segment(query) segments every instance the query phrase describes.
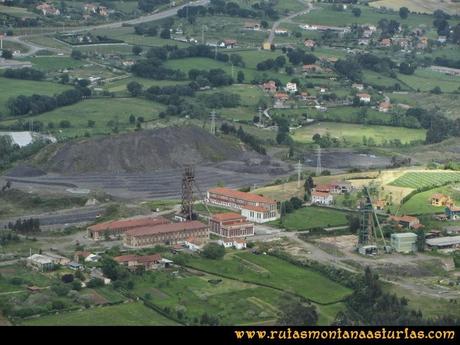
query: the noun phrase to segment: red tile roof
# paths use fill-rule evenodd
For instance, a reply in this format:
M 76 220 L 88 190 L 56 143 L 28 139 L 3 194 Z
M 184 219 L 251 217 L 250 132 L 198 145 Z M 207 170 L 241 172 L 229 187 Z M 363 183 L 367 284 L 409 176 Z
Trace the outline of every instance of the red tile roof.
M 217 188 L 212 188 L 207 192 L 211 193 L 218 194 L 234 198 L 243 200 L 249 202 L 269 203 L 272 204 L 276 203 L 276 201 L 272 199 L 260 195 L 249 193 L 239 191 L 227 188 L 219 187 L 215 187 Z
M 226 213 L 222 213 L 213 215 L 212 220 L 219 221 L 217 222 L 224 221 L 235 220 L 239 220 L 241 219 L 246 220 L 246 217 L 240 215 L 240 214 L 233 212 L 228 212 Z
M 126 232 L 126 235 L 131 236 L 143 236 L 162 233 L 167 233 L 186 230 L 195 230 L 202 229 L 208 226 L 198 221 L 187 221 L 185 222 L 174 223 L 162 224 L 151 226 L 141 227 L 132 229 Z
M 143 218 L 121 219 L 123 220 L 110 221 L 93 225 L 88 228 L 91 231 L 106 231 L 118 229 L 122 228 L 126 228 L 126 229 L 139 227 L 152 226 L 156 225 L 169 223 L 169 220 L 163 217 L 143 217 Z
M 114 260 L 120 263 L 135 261 L 139 263 L 147 263 L 159 261 L 161 260 L 161 255 L 159 254 L 154 254 L 152 255 L 141 256 L 137 255 L 126 255 L 115 257 L 114 256 Z
M 241 207 L 244 209 L 245 209 L 257 212 L 266 212 L 269 210 L 266 208 L 261 206 L 245 205 Z
M 390 216 L 389 219 L 392 220 L 399 222 L 403 221 L 404 222 L 419 222 L 419 219 L 417 217 L 409 216 L 405 215 L 407 216 Z

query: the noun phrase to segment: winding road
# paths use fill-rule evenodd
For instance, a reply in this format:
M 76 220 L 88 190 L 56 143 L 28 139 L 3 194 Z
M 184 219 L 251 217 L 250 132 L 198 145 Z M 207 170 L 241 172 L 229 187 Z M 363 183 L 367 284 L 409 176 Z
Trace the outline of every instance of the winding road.
M 209 4 L 210 0 L 197 0 L 199 1 L 194 1 L 156 13 L 145 15 L 134 19 L 98 25 L 90 27 L 77 27 L 63 31 L 59 31 L 62 33 L 73 33 L 91 30 L 117 28 L 127 25 L 132 25 L 159 20 L 176 15 L 178 10 L 184 7 L 192 5 L 195 6 L 204 6 Z M 48 50 L 57 52 L 61 52 L 63 50 L 39 45 L 26 40 L 25 38 L 49 35 L 50 32 L 37 34 L 8 37 L 4 37 L 4 40 L 17 43 L 27 47 L 29 51 L 16 55 L 19 57 L 25 57 L 33 55 L 40 50 Z

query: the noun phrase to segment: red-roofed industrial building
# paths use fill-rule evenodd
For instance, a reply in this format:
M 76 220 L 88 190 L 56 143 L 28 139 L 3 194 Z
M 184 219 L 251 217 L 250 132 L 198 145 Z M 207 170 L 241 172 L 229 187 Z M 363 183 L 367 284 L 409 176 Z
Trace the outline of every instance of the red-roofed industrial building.
M 120 235 L 131 229 L 142 227 L 151 226 L 170 223 L 170 221 L 163 217 L 143 217 L 141 218 L 136 218 L 124 219 L 112 221 L 96 224 L 92 226 L 88 227 L 88 237 L 97 240 L 108 235 Z
M 207 193 L 207 201 L 210 203 L 234 209 L 241 210 L 241 214 L 249 221 L 258 223 L 262 223 L 274 220 L 278 218 L 277 203 L 275 200 L 259 195 L 226 188 L 218 187 L 209 189 Z
M 228 213 L 216 214 L 211 218 L 210 223 L 210 232 L 218 236 L 232 239 L 235 238 L 240 237 L 244 238 L 245 237 L 254 235 L 254 224 L 247 221 L 246 217 L 242 216 L 237 213 L 230 212 Z
M 132 248 L 138 248 L 154 246 L 158 244 L 165 244 L 167 245 L 174 244 L 185 241 L 191 237 L 198 239 L 207 240 L 209 237 L 208 226 L 198 221 L 185 221 L 185 222 L 162 224 L 151 226 L 140 227 L 129 230 L 125 232 L 124 241 L 124 246 Z

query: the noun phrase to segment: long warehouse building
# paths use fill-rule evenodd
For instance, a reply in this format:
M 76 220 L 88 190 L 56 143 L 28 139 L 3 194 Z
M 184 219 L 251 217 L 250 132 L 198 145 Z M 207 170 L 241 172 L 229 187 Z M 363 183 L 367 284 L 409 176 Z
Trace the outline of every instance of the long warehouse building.
M 207 225 L 198 221 L 185 221 L 185 222 L 162 224 L 154 226 L 139 227 L 125 232 L 124 239 L 124 246 L 131 248 L 138 248 L 154 246 L 158 244 L 164 244 L 168 245 L 175 244 L 186 241 L 187 239 L 192 238 L 203 240 L 209 239 L 209 230 Z

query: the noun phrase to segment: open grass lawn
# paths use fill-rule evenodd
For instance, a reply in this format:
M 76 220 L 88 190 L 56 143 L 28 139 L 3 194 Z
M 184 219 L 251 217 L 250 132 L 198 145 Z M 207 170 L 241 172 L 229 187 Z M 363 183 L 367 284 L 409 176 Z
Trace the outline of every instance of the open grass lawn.
M 39 35 L 41 36 L 29 36 L 24 38 L 24 40 L 45 47 L 54 48 L 63 50 L 67 50 L 69 54 L 72 49 L 72 47 L 56 39 L 55 39 L 53 35 L 42 35 L 44 36 Z
M 28 285 L 33 285 L 41 287 L 46 287 L 51 284 L 51 280 L 44 274 L 32 270 L 20 265 L 11 265 L 9 266 L 0 266 L 0 273 L 1 276 L 0 281 L 0 293 L 7 292 L 25 290 Z M 14 278 L 18 278 L 22 280 L 19 284 L 15 284 L 10 280 Z
M 224 213 L 231 212 L 235 212 L 231 210 L 221 207 L 209 205 L 208 204 L 206 209 L 206 207 L 203 203 L 199 203 L 194 206 L 194 210 L 200 213 L 202 213 L 206 215 L 208 215 L 208 210 L 213 214 Z
M 411 90 L 405 84 L 400 82 L 400 80 L 383 75 L 374 71 L 368 70 L 364 70 L 363 73 L 363 82 L 370 85 L 374 86 L 385 87 L 393 87 L 396 83 L 400 84 L 401 88 L 401 90 Z
M 85 65 L 85 61 L 76 60 L 69 57 L 61 56 L 45 56 L 41 57 L 37 56 L 38 57 L 29 57 L 24 59 L 31 62 L 34 68 L 48 72 L 57 71 L 65 69 L 69 69 L 81 67 Z
M 415 90 L 425 91 L 429 91 L 438 86 L 441 88 L 442 92 L 452 92 L 458 90 L 460 83 L 460 77 L 447 75 L 428 69 L 423 69 L 419 68 L 421 69 L 417 69 L 413 75 L 406 75 L 398 73 L 398 79 L 399 79 L 411 87 Z
M 133 81 L 135 81 L 139 83 L 146 89 L 152 86 L 171 86 L 181 84 L 187 84 L 190 82 L 188 81 L 160 80 L 156 80 L 144 78 L 136 77 L 128 77 L 104 84 L 103 88 L 105 90 L 119 94 L 128 94 L 127 89 L 127 84 Z
M 27 46 L 24 45 L 17 42 L 12 41 L 8 41 L 4 40 L 3 43 L 3 48 L 8 50 L 13 51 L 19 50 L 22 53 L 24 53 L 28 51 L 29 50 Z
M 50 112 L 31 117 L 34 121 L 41 121 L 46 127 L 51 121 L 54 125 L 54 129 L 46 129 L 61 137 L 78 136 L 82 136 L 87 132 L 91 134 L 103 134 L 111 132 L 111 128 L 107 125 L 109 121 L 118 122 L 118 127 L 120 131 L 128 129 L 134 129 L 135 125 L 129 124 L 129 117 L 132 113 L 135 117 L 143 116 L 146 122 L 157 119 L 159 112 L 163 110 L 163 106 L 157 103 L 137 98 L 103 98 L 101 99 L 88 99 L 73 105 L 56 109 Z M 66 120 L 70 121 L 72 128 L 59 129 L 59 124 L 61 120 Z M 95 121 L 95 126 L 88 129 L 88 120 Z M 15 120 L 9 120 L 0 123 L 5 125 L 14 123 Z M 20 117 L 26 122 L 29 118 Z
M 243 106 L 252 107 L 256 107 L 260 99 L 266 99 L 267 97 L 263 90 L 258 86 L 254 85 L 242 84 L 232 84 L 234 85 L 224 87 L 220 87 L 213 90 L 205 91 L 198 94 L 210 94 L 218 92 L 227 92 L 237 94 L 240 96 L 240 104 Z
M 174 321 L 168 319 L 151 309 L 146 307 L 139 301 L 134 303 L 125 303 L 113 306 L 97 307 L 80 311 L 76 311 L 41 317 L 39 318 L 26 320 L 22 322 L 23 325 L 34 326 L 41 326 L 45 325 L 56 326 L 134 326 L 155 326 L 176 325 Z
M 448 183 L 460 182 L 460 172 L 450 171 L 435 171 L 431 172 L 407 172 L 403 175 L 390 183 L 390 185 L 401 187 L 413 188 L 414 189 L 427 187 L 431 186 L 435 187 L 443 184 Z
M 163 308 L 169 308 L 173 310 L 182 310 L 188 320 L 200 319 L 201 315 L 206 313 L 218 316 L 221 324 L 226 325 L 231 325 L 267 321 L 276 319 L 281 292 L 268 288 L 245 283 L 230 279 L 224 279 L 214 275 L 206 274 L 192 274 L 184 271 L 178 276 L 174 277 L 169 272 L 152 272 L 136 279 L 133 292 L 138 296 L 149 297 L 150 301 Z
M 379 7 L 384 7 L 392 9 L 397 11 L 401 7 L 407 7 L 411 11 L 423 13 L 433 13 L 436 9 L 441 9 L 451 14 L 458 14 L 459 4 L 452 1 L 428 0 L 379 0 L 368 3 L 370 6 L 378 8 Z
M 22 95 L 30 96 L 34 94 L 47 95 L 51 96 L 53 95 L 72 88 L 71 86 L 62 85 L 57 83 L 48 82 L 42 81 L 33 81 L 14 79 L 0 77 L 0 115 L 8 115 L 8 111 L 6 104 L 9 98 L 17 96 Z
M 282 222 L 278 220 L 273 223 L 284 227 L 289 231 L 298 231 L 321 227 L 332 227 L 336 226 L 347 225 L 348 223 L 345 212 L 327 208 L 315 207 L 303 207 L 289 214 L 286 215 Z
M 441 213 L 445 211 L 445 206 L 437 207 L 431 205 L 431 196 L 436 193 L 442 193 L 448 195 L 458 204 L 460 203 L 460 186 L 450 185 L 441 187 L 428 190 L 424 192 L 418 193 L 410 198 L 407 202 L 403 204 L 399 210 L 399 214 L 426 214 Z M 393 208 L 396 209 L 400 206 Z
M 362 108 L 358 107 L 344 106 L 340 106 L 336 107 L 329 107 L 325 113 L 312 107 L 307 108 L 289 109 L 274 109 L 270 111 L 270 114 L 275 115 L 287 116 L 295 121 L 297 119 L 305 114 L 309 118 L 317 119 L 319 121 L 324 120 L 341 123 L 346 122 L 356 123 L 359 122 L 359 114 Z M 367 118 L 371 121 L 379 121 L 379 123 L 385 124 L 390 123 L 391 118 L 391 114 L 386 114 L 370 108 L 367 108 Z M 346 126 L 344 124 L 340 126 Z
M 11 16 L 20 18 L 23 17 L 37 17 L 38 15 L 32 12 L 28 11 L 25 8 L 19 7 L 10 6 L 0 5 L 0 13 L 4 13 Z
M 229 64 L 214 60 L 213 59 L 196 57 L 197 58 L 188 58 L 184 59 L 170 60 L 165 63 L 165 66 L 175 69 L 179 69 L 187 73 L 190 69 L 197 69 L 204 70 L 217 69 L 219 68 L 224 70 L 228 75 L 232 75 L 232 66 Z M 285 74 L 281 74 L 274 71 L 266 71 L 262 72 L 255 69 L 234 67 L 233 72 L 233 77 L 236 78 L 238 71 L 242 71 L 245 76 L 245 82 L 249 82 L 259 76 L 265 75 L 269 78 L 275 78 L 281 80 L 284 84 L 293 78 Z
M 437 107 L 448 117 L 452 119 L 460 118 L 460 112 L 457 110 L 460 109 L 460 98 L 458 94 L 451 94 L 445 93 L 438 95 L 426 92 L 427 93 L 420 93 L 412 92 L 414 93 L 399 94 L 397 93 L 387 94 L 390 98 L 393 103 L 400 103 L 407 104 L 414 107 L 419 107 L 427 109 L 433 109 Z
M 307 14 L 294 18 L 294 21 L 302 23 L 337 26 L 347 26 L 354 23 L 359 24 L 372 24 L 377 25 L 378 21 L 385 18 L 389 20 L 394 20 L 412 27 L 420 25 L 432 26 L 433 17 L 429 15 L 424 15 L 410 14 L 408 18 L 404 20 L 401 19 L 398 12 L 390 13 L 380 13 L 374 8 L 366 6 L 352 6 L 354 7 L 359 7 L 362 12 L 360 17 L 355 17 L 352 12 L 352 7 L 349 5 L 347 9 L 343 11 L 335 11 L 331 4 L 315 4 L 314 9 Z
M 321 122 L 295 130 L 292 136 L 295 141 L 306 143 L 314 141 L 312 139 L 314 134 L 324 135 L 328 133 L 333 137 L 335 137 L 353 144 L 362 144 L 364 135 L 367 138 L 373 138 L 377 144 L 382 144 L 386 140 L 388 141 L 398 139 L 403 143 L 409 143 L 413 141 L 425 140 L 425 129 L 412 129 L 400 127 L 381 126 L 369 125 L 351 124 L 328 122 Z
M 250 282 L 259 283 L 299 294 L 315 302 L 325 303 L 329 303 L 341 300 L 351 292 L 349 289 L 341 285 L 330 280 L 319 273 L 309 269 L 296 266 L 292 264 L 272 256 L 264 255 L 257 255 L 246 252 L 236 254 L 228 255 L 222 260 L 218 261 L 194 257 L 189 260 L 189 265 L 197 268 Z

